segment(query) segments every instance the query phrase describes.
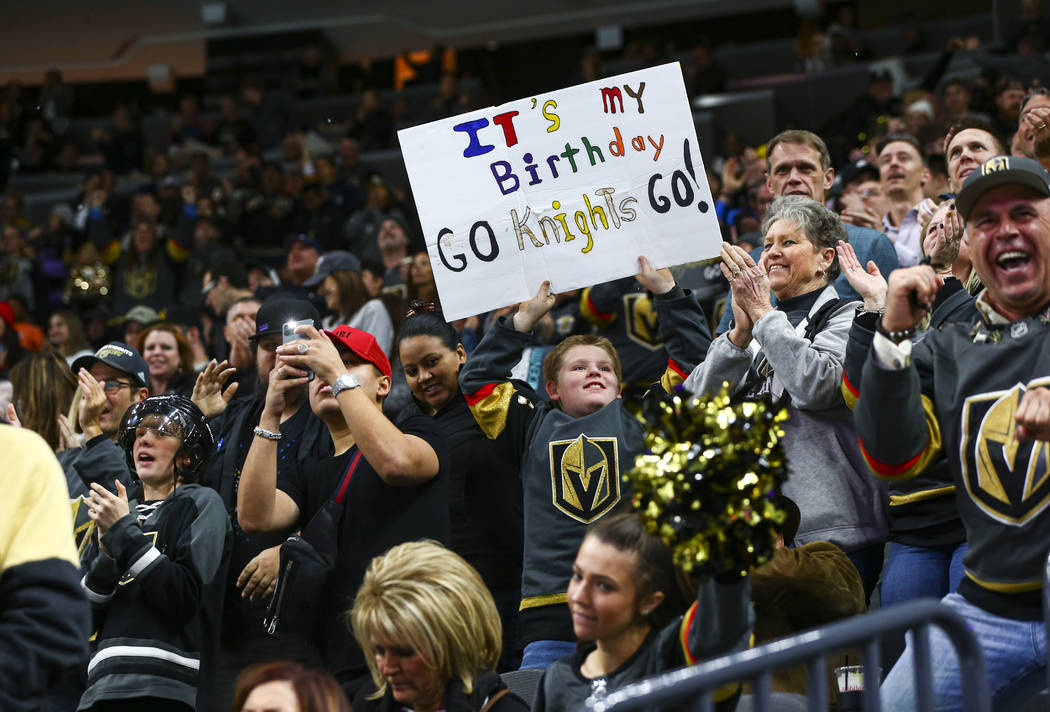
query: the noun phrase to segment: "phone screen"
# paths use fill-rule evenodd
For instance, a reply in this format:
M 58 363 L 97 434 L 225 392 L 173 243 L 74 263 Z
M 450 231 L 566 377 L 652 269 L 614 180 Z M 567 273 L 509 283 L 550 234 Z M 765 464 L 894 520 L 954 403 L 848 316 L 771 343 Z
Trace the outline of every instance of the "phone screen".
M 299 340 L 309 340 L 309 337 L 302 333 L 296 333 L 295 330 L 297 327 L 306 325 L 313 326 L 314 324 L 311 319 L 296 321 L 290 321 L 283 324 L 282 329 L 282 343 L 285 344 Z M 314 374 L 312 370 L 308 370 L 308 378 L 311 382 L 314 378 Z

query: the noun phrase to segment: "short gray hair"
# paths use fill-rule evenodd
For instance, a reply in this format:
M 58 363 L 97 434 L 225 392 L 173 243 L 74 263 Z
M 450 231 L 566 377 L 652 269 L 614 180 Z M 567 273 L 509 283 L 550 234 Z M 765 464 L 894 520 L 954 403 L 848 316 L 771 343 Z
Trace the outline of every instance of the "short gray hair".
M 790 195 L 777 198 L 769 205 L 762 222 L 761 231 L 764 237 L 772 225 L 780 219 L 788 220 L 795 224 L 806 236 L 818 251 L 828 247 L 835 249 L 839 242 L 848 242 L 848 235 L 838 215 L 812 199 L 802 196 Z M 827 278 L 829 283 L 833 282 L 840 273 L 837 251 L 827 271 Z

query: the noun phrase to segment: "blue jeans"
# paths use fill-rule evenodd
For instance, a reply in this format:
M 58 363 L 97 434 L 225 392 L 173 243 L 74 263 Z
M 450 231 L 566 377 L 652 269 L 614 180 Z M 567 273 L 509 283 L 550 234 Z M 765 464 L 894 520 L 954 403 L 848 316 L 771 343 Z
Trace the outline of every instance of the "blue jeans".
M 978 640 L 984 654 L 991 694 L 998 695 L 1008 692 L 1012 684 L 1026 682 L 1034 672 L 1046 668 L 1046 641 L 1043 621 L 1017 621 L 996 616 L 968 602 L 957 593 L 950 593 L 941 601 L 961 614 Z M 962 690 L 957 655 L 947 636 L 936 626 L 930 626 L 930 646 L 934 699 L 934 710 L 947 712 L 962 709 Z M 880 687 L 882 708 L 888 712 L 906 712 L 917 709 L 914 681 L 912 636 L 909 632 L 907 648 Z
M 939 599 L 956 590 L 964 574 L 962 559 L 966 549 L 966 542 L 960 544 L 931 547 L 912 546 L 898 543 L 891 543 L 888 559 L 883 574 L 881 588 L 881 606 L 885 607 L 919 598 L 934 598 Z
M 521 669 L 545 669 L 559 660 L 575 652 L 577 646 L 574 642 L 551 640 L 532 641 L 525 645 L 522 658 Z

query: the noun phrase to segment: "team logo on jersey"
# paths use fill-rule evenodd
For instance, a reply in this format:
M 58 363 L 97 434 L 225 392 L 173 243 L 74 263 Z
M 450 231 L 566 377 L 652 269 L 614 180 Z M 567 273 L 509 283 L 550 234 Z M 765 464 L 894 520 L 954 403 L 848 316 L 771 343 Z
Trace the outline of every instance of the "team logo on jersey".
M 565 314 L 555 318 L 555 326 L 557 334 L 561 336 L 566 336 L 571 335 L 575 327 L 576 318 L 573 314 Z
M 87 498 L 83 496 L 79 496 L 70 500 L 74 527 L 74 539 L 77 549 L 78 557 L 82 557 L 94 534 L 96 525 L 94 521 L 90 519 L 88 513 Z
M 1050 501 L 1050 447 L 1043 441 L 1021 441 L 1016 438 L 1016 411 L 1025 392 L 1030 388 L 1050 384 L 1050 379 L 1042 379 L 1025 385 L 1019 383 L 1009 390 L 980 394 L 967 398 L 962 409 L 962 438 L 960 446 L 962 477 L 969 497 L 984 513 L 998 521 L 1011 526 L 1022 526 L 1046 509 Z
M 623 296 L 626 334 L 631 340 L 648 349 L 655 351 L 663 347 L 663 342 L 660 335 L 656 313 L 649 295 L 643 292 L 633 292 Z
M 555 441 L 550 443 L 550 459 L 552 471 L 552 495 L 554 506 L 577 521 L 588 523 L 604 515 L 620 500 L 620 484 L 617 442 L 616 438 L 591 438 L 582 434 L 574 440 Z

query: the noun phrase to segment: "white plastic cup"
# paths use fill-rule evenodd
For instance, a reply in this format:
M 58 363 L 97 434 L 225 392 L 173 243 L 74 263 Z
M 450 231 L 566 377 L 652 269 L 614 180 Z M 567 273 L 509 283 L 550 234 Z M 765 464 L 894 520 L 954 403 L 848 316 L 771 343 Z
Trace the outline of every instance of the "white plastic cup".
M 839 692 L 858 691 L 864 689 L 864 667 L 859 665 L 854 666 L 845 666 L 834 669 Z

